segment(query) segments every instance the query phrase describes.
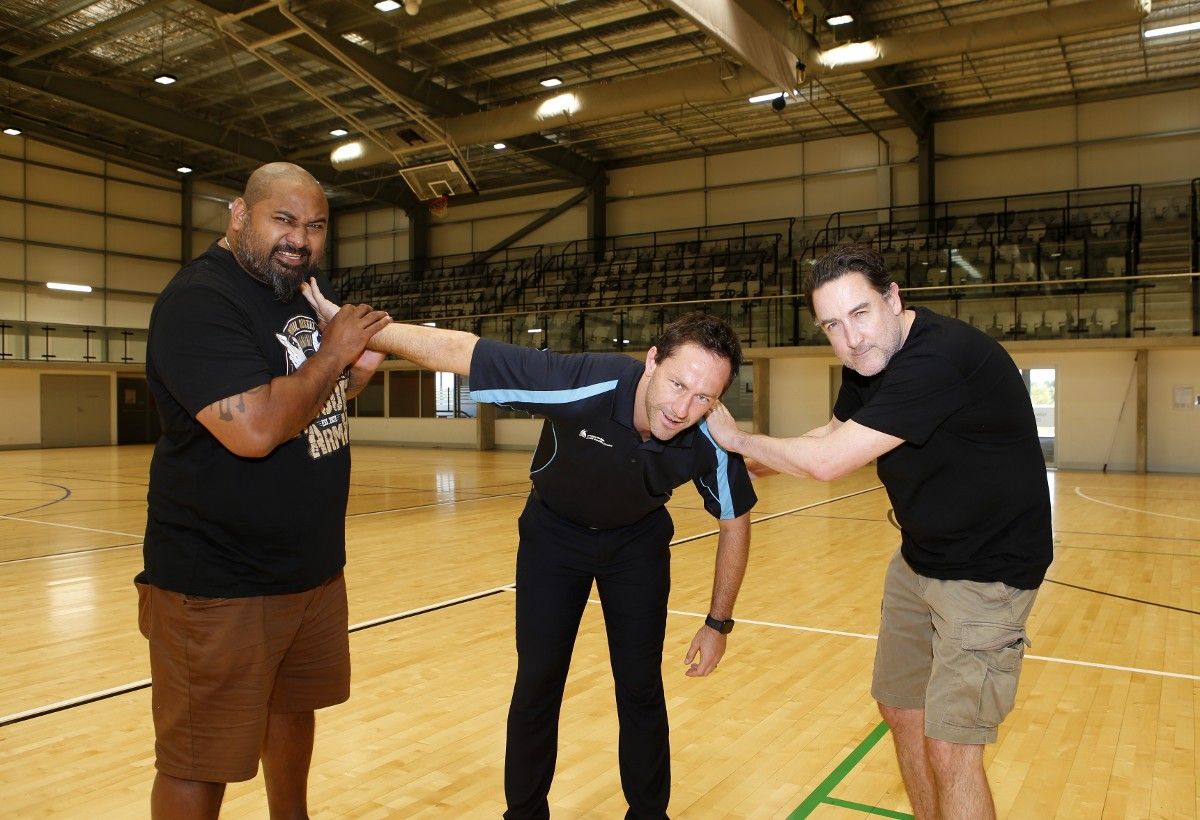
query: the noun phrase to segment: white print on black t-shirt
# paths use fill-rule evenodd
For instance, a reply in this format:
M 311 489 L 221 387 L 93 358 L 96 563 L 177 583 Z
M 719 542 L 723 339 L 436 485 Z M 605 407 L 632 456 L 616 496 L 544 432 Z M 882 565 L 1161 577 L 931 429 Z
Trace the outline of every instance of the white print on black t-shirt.
M 348 445 L 349 430 L 346 414 L 345 384 L 347 379 L 343 373 L 330 397 L 315 420 L 305 430 L 309 448 L 309 455 L 314 460 L 339 450 Z M 274 334 L 286 352 L 288 375 L 298 370 L 320 347 L 320 336 L 316 322 L 312 317 L 300 315 L 287 320 L 282 333 Z
M 586 429 L 581 429 L 579 433 L 579 437 L 596 442 L 604 446 L 612 448 L 612 446 L 601 437 L 593 434 L 589 434 Z

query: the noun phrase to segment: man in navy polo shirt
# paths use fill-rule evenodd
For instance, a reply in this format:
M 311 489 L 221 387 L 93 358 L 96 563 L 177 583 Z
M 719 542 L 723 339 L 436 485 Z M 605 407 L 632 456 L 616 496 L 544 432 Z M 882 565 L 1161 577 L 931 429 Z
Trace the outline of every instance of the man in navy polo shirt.
M 508 818 L 549 818 L 548 794 L 555 767 L 559 714 L 573 646 L 593 580 L 601 597 L 615 683 L 620 732 L 619 759 L 623 790 L 630 807 L 626 818 L 665 818 L 670 792 L 668 723 L 661 672 L 670 577 L 669 559 L 673 525 L 665 506 L 674 488 L 693 481 L 708 512 L 720 521 L 715 574 L 708 617 L 692 641 L 684 660 L 688 676 L 705 676 L 717 668 L 733 625 L 732 611 L 747 563 L 750 535 L 749 512 L 757 500 L 741 457 L 724 452 L 708 433 L 704 418 L 736 375 L 741 362 L 741 348 L 732 329 L 719 318 L 690 312 L 669 325 L 643 362 L 620 354 L 561 354 L 510 345 L 462 332 L 415 325 L 391 325 L 371 340 L 371 349 L 399 355 L 427 369 L 469 375 L 472 398 L 546 416 L 531 467 L 532 490 L 519 522 L 516 616 L 518 671 L 508 718 L 505 782 Z M 312 286 L 306 292 L 322 316 L 331 317 L 336 309 Z

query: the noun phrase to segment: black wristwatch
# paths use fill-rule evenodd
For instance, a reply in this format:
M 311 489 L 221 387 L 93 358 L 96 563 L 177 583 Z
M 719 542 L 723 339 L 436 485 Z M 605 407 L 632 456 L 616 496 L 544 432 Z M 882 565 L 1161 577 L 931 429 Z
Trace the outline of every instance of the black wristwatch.
M 733 630 L 735 623 L 734 619 L 719 620 L 708 614 L 705 618 L 705 625 L 710 628 L 722 634 L 728 634 Z

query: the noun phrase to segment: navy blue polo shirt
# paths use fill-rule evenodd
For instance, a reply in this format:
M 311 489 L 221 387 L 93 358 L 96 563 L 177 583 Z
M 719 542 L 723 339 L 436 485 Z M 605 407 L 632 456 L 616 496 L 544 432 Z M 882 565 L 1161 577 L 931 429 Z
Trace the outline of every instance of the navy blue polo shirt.
M 602 530 L 632 525 L 665 505 L 675 488 L 692 480 L 710 514 L 719 519 L 733 519 L 749 511 L 757 501 L 742 456 L 724 451 L 711 437 L 704 422 L 685 430 L 666 442 L 652 438 L 643 442 L 633 423 L 635 392 L 645 364 L 623 354 L 560 354 L 483 339 L 476 345 L 471 362 L 470 393 L 473 399 L 547 417 L 531 465 L 531 479 L 542 503 L 560 517 L 580 525 Z

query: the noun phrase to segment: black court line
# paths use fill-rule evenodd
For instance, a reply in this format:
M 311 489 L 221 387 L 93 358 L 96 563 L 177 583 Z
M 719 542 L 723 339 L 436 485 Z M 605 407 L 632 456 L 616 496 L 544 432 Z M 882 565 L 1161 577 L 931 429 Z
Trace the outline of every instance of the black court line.
M 1172 605 L 1131 597 L 1061 581 L 1046 577 L 1043 581 L 1107 597 L 1125 600 L 1149 606 L 1177 611 L 1189 614 L 1195 614 L 1200 615 L 1200 611 L 1193 610 Z M 893 510 L 888 510 L 888 518 L 896 528 L 900 529 L 895 519 Z M 1178 557 L 1192 557 L 1187 555 Z
M 88 554 L 127 548 L 140 547 L 143 542 L 139 541 L 126 544 L 122 544 L 99 547 L 92 546 L 41 555 L 33 555 L 10 559 L 0 560 L 0 566 L 15 563 Z
M 0 728 L 78 707 L 117 697 L 126 694 L 146 689 L 152 685 L 149 681 L 139 681 L 91 695 L 28 711 L 0 722 Z M 472 602 L 503 593 L 506 588 L 499 588 L 486 591 L 448 602 L 435 604 L 368 622 L 349 628 L 348 633 L 352 634 L 367 629 L 438 611 L 462 604 Z
M 1131 597 L 1055 580 L 1047 577 L 1044 582 L 1059 585 L 1108 597 L 1115 598 L 1159 608 L 1177 611 L 1187 614 L 1200 615 L 1200 611 L 1185 608 L 1167 604 Z
M 65 494 L 50 501 L 44 502 L 33 507 L 6 514 L 13 516 L 21 515 L 26 513 L 62 502 L 71 496 L 72 492 L 70 488 L 65 486 L 48 482 L 36 481 L 32 483 L 55 487 Z
M 1126 554 L 1141 556 L 1156 556 L 1189 559 L 1200 559 L 1200 553 L 1175 552 L 1156 550 L 1127 549 L 1091 546 L 1065 543 L 1055 543 L 1054 548 L 1056 552 L 1061 549 L 1067 549 Z
M 1158 540 L 1170 540 L 1190 542 L 1200 542 L 1200 538 L 1192 538 L 1176 536 L 1165 536 L 1141 534 L 1133 534 L 1083 531 L 1059 530 L 1056 534 L 1088 535 L 1093 536 L 1125 538 L 1134 538 Z

